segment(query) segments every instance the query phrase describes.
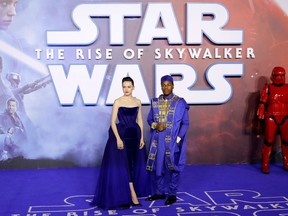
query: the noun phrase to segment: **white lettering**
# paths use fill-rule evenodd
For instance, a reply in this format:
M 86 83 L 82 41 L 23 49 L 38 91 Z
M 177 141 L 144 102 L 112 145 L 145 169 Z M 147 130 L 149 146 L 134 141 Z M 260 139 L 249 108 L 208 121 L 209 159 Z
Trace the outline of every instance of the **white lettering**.
M 47 45 L 88 45 L 95 42 L 97 40 L 99 33 L 97 26 L 97 24 L 92 21 L 91 17 L 108 17 L 110 22 L 110 45 L 123 45 L 124 41 L 124 18 L 127 17 L 133 18 L 141 16 L 141 3 L 118 4 L 114 3 L 106 4 L 81 4 L 76 7 L 73 11 L 72 16 L 73 23 L 79 28 L 79 31 L 47 31 Z
M 64 69 L 62 65 L 48 65 L 49 70 L 54 83 L 55 88 L 60 102 L 63 105 L 73 105 L 77 92 L 81 94 L 84 104 L 89 105 L 96 105 L 102 84 L 108 65 L 95 65 L 93 70 L 91 76 L 90 76 L 86 65 L 71 65 L 68 73 L 67 77 Z
M 91 19 L 104 18 L 109 18 L 109 33 L 110 45 L 124 45 L 125 35 L 124 19 L 130 19 L 141 18 L 142 14 L 142 3 L 111 3 L 107 4 L 103 3 L 99 4 L 81 4 L 75 7 L 72 14 L 72 21 L 78 30 L 72 31 L 47 31 L 47 45 L 89 45 L 97 41 L 99 34 L 98 24 Z M 216 44 L 243 44 L 243 30 L 225 30 L 224 28 L 229 19 L 229 15 L 227 10 L 223 5 L 215 3 L 187 3 L 186 8 L 186 44 L 202 44 L 204 35 L 211 41 Z M 139 45 L 150 45 L 154 39 L 166 39 L 170 45 L 184 44 L 179 26 L 172 3 L 147 3 L 147 5 L 136 44 Z M 206 17 L 213 17 L 209 19 Z
M 189 65 L 185 64 L 157 64 L 155 67 L 155 87 L 155 96 L 161 95 L 161 89 L 160 80 L 162 76 L 167 74 L 174 75 L 180 75 L 182 79 L 180 80 L 174 81 L 174 93 L 183 96 L 188 104 L 221 104 L 227 102 L 231 98 L 232 94 L 232 88 L 229 82 L 226 77 L 238 77 L 243 75 L 244 68 L 242 63 L 228 63 L 224 64 L 216 64 L 211 66 L 207 70 L 206 74 L 206 78 L 211 87 L 210 89 L 198 90 L 191 90 L 197 79 L 196 71 Z
M 187 39 L 186 44 L 203 44 L 203 35 L 207 36 L 210 40 L 216 44 L 243 44 L 243 30 L 223 30 L 223 28 L 229 20 L 229 15 L 227 9 L 223 5 L 216 3 L 187 3 Z M 207 19 L 203 19 L 204 16 Z M 213 17 L 209 19 L 207 17 Z
M 161 87 L 160 80 L 163 75 L 169 74 L 173 76 L 180 76 L 181 79 L 175 79 L 174 83 L 175 89 L 174 88 L 175 93 L 185 98 L 188 104 L 221 104 L 227 102 L 231 97 L 234 90 L 227 79 L 229 77 L 241 77 L 243 74 L 244 67 L 242 63 L 218 63 L 210 66 L 207 70 L 205 76 L 210 86 L 205 89 L 192 89 L 197 80 L 197 75 L 196 71 L 191 65 L 185 64 L 155 64 L 155 97 L 158 97 L 161 93 Z M 94 65 L 91 76 L 86 65 L 71 65 L 66 75 L 63 65 L 50 65 L 48 66 L 59 100 L 62 105 L 73 105 L 76 96 L 78 92 L 82 97 L 84 105 L 96 105 L 98 100 L 99 95 L 105 76 L 109 64 L 98 65 Z M 110 84 L 110 88 L 106 100 L 106 104 L 109 105 L 113 104 L 114 100 L 122 95 L 122 87 L 121 82 L 123 77 L 130 76 L 134 79 L 135 85 L 134 95 L 141 100 L 143 104 L 150 104 L 150 100 L 148 93 L 142 74 L 140 66 L 137 64 L 119 64 L 115 66 L 115 70 Z
M 114 75 L 111 82 L 109 92 L 106 100 L 106 104 L 108 105 L 112 105 L 115 99 L 119 97 L 123 94 L 121 81 L 122 83 L 122 78 L 126 76 L 130 76 L 134 81 L 135 87 L 133 94 L 133 95 L 141 100 L 142 104 L 150 104 L 150 98 L 149 98 L 147 89 L 143 79 L 141 70 L 138 64 L 117 64 L 115 68 Z
M 183 43 L 180 31 L 178 25 L 176 17 L 171 3 L 150 3 L 147 7 L 145 16 L 144 17 L 138 40 L 137 43 L 138 45 L 142 44 L 146 44 L 148 45 L 152 43 L 152 40 L 157 38 L 159 39 L 164 38 L 168 40 L 169 44 L 181 44 Z M 159 27 L 160 23 L 163 25 Z

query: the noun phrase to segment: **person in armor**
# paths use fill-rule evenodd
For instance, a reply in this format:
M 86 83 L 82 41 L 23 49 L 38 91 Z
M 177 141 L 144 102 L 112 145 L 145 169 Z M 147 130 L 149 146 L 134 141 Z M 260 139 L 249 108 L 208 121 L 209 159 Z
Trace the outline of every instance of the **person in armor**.
M 42 88 L 44 88 L 51 82 L 50 75 L 43 77 L 33 82 L 20 87 L 21 77 L 21 75 L 17 73 L 13 72 L 6 74 L 6 79 L 8 80 L 10 84 L 10 88 L 15 98 L 18 102 L 18 111 L 22 112 L 26 114 L 26 113 L 23 100 L 24 100 L 24 95 L 29 94 Z
M 283 166 L 284 170 L 288 170 L 288 85 L 285 81 L 285 75 L 286 73 L 284 67 L 274 67 L 270 78 L 273 84 L 266 84 L 260 93 L 260 101 L 257 113 L 258 119 L 264 119 L 265 123 L 265 138 L 264 143 L 262 147 L 262 172 L 266 174 L 270 173 L 269 166 L 269 160 L 273 144 L 277 130 L 279 130 L 281 139 L 281 145 L 283 160 Z

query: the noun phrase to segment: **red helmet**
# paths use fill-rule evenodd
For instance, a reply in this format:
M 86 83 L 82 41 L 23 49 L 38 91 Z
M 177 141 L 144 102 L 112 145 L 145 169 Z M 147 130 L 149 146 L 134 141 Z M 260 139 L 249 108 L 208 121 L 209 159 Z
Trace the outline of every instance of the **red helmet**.
M 273 83 L 277 85 L 284 84 L 285 84 L 285 75 L 286 73 L 284 68 L 282 67 L 274 67 L 272 71 L 270 79 L 271 79 Z

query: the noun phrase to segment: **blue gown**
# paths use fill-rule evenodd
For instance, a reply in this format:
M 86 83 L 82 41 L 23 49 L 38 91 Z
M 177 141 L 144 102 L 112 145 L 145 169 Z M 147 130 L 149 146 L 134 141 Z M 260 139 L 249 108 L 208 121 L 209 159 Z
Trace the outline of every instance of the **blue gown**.
M 136 121 L 138 113 L 139 107 L 134 107 L 130 108 L 126 107 L 120 107 L 118 110 L 118 118 L 119 122 L 117 125 L 118 132 L 124 143 L 124 150 L 119 150 L 117 147 L 117 140 L 110 126 L 109 135 L 106 145 L 103 157 L 99 175 L 95 194 L 93 204 L 102 209 L 120 209 L 126 206 L 130 206 L 132 203 L 129 182 L 133 182 L 136 194 L 140 197 L 149 195 L 151 191 L 150 181 L 148 174 L 145 167 L 146 163 L 147 155 L 145 147 L 140 150 L 139 147 L 141 135 L 141 131 L 139 126 Z

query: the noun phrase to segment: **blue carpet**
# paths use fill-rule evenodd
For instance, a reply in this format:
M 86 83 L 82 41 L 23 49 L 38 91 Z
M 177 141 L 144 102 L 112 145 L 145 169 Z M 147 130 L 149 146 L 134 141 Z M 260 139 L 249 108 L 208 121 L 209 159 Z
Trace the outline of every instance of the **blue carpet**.
M 183 173 L 176 203 L 168 207 L 164 205 L 164 200 L 159 200 L 152 202 L 145 201 L 144 198 L 140 198 L 143 207 L 135 207 L 125 210 L 117 210 L 104 211 L 91 206 L 90 204 L 95 188 L 98 172 L 98 168 L 65 168 L 43 169 L 7 170 L 0 170 L 0 196 L 1 194 L 0 216 L 75 216 L 116 215 L 144 215 L 148 216 L 157 215 L 170 216 L 179 215 L 220 215 L 230 215 L 281 216 L 288 215 L 288 172 L 283 170 L 281 164 L 270 165 L 271 173 L 267 175 L 260 173 L 260 164 L 252 165 L 248 165 L 196 165 L 186 166 Z

